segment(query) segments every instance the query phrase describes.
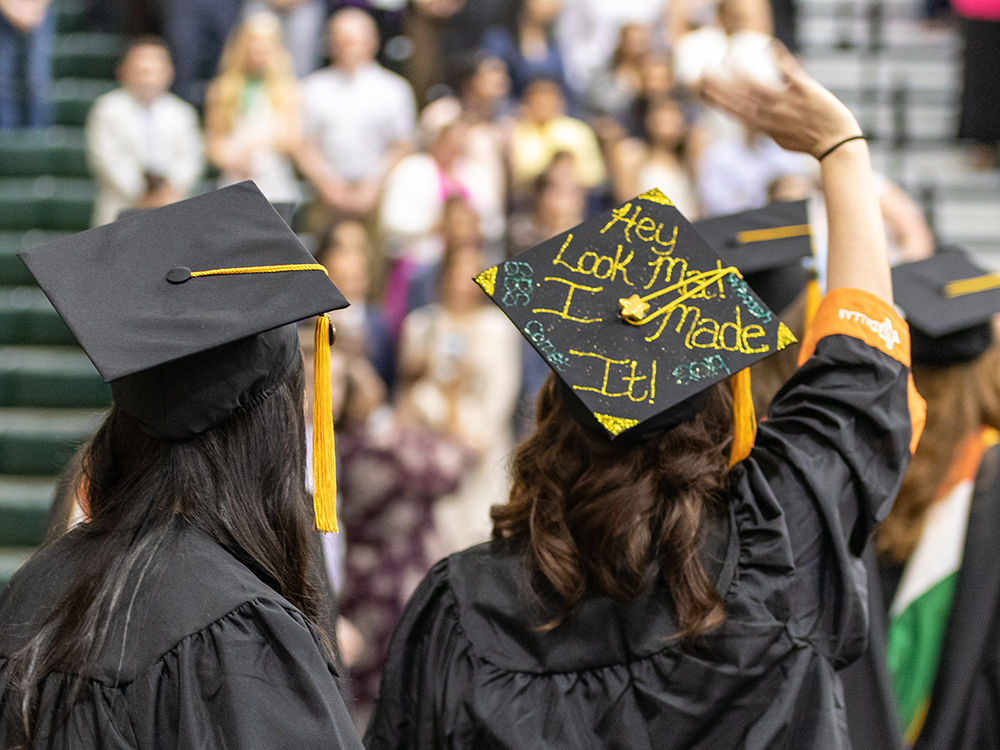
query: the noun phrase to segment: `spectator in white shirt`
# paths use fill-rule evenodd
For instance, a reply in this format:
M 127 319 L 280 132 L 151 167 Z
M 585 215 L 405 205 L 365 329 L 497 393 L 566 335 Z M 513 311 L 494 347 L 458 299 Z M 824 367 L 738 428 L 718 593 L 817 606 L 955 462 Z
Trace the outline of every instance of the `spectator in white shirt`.
M 203 172 L 203 147 L 197 114 L 193 107 L 168 91 L 173 78 L 173 69 L 169 53 L 164 43 L 155 37 L 144 37 L 137 40 L 127 49 L 117 72 L 121 87 L 98 98 L 90 111 L 86 126 L 87 153 L 90 169 L 99 187 L 93 219 L 94 226 L 114 221 L 122 209 L 159 207 L 188 197 Z
M 302 172 L 315 186 L 330 215 L 366 218 L 374 212 L 385 175 L 411 149 L 415 125 L 415 105 L 412 90 L 405 80 L 378 65 L 374 60 L 379 44 L 377 27 L 369 15 L 357 8 L 345 8 L 334 14 L 329 24 L 332 65 L 305 77 L 302 90 L 305 138 L 298 159 Z

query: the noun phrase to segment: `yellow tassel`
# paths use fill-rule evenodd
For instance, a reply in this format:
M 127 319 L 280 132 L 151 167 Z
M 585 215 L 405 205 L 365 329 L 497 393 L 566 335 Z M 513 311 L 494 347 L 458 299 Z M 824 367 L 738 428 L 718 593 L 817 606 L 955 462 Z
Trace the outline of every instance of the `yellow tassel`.
M 327 533 L 338 531 L 336 507 L 337 492 L 336 487 L 336 461 L 334 441 L 330 355 L 330 321 L 326 315 L 319 315 L 316 320 L 314 347 L 313 446 L 312 455 L 314 488 L 313 492 L 316 528 Z
M 813 274 L 807 283 L 806 292 L 806 300 L 804 316 L 804 331 L 808 329 L 816 314 L 822 300 L 822 294 L 817 277 Z
M 733 400 L 734 437 L 729 458 L 729 469 L 749 455 L 755 440 L 757 427 L 751 387 L 750 368 L 745 368 L 731 377 L 731 384 Z

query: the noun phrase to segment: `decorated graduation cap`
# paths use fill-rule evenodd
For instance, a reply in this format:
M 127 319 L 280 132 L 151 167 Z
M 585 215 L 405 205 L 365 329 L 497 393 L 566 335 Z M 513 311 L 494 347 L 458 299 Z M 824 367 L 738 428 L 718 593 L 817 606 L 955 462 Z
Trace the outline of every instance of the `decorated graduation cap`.
M 808 200 L 791 202 L 775 201 L 762 208 L 700 220 L 693 223 L 696 229 L 720 255 L 725 262 L 738 268 L 746 282 L 772 310 L 781 311 L 790 305 L 810 280 L 802 259 L 812 256 L 811 232 L 808 217 Z
M 737 373 L 733 381 L 736 428 L 731 464 L 746 457 L 753 442 L 755 426 L 747 366 L 795 341 L 794 337 L 748 286 L 736 268 L 723 260 L 659 190 L 654 189 L 480 274 L 476 280 L 542 356 L 574 397 L 566 400 L 575 417 L 614 440 L 637 439 L 688 420 L 703 407 L 706 387 Z
M 20 256 L 105 380 L 110 382 L 117 407 L 137 420 L 146 432 L 160 439 L 181 440 L 212 429 L 236 412 L 249 410 L 270 396 L 300 360 L 295 322 L 317 315 L 317 353 L 314 413 L 314 480 L 318 528 L 335 531 L 335 477 L 329 371 L 330 327 L 324 312 L 347 307 L 347 301 L 252 182 L 245 182 L 175 204 L 130 215 L 116 222 L 54 241 Z
M 971 361 L 986 351 L 993 342 L 991 318 L 1000 311 L 1000 274 L 987 272 L 972 262 L 963 250 L 947 247 L 928 259 L 897 266 L 892 271 L 894 297 L 897 305 L 904 311 L 911 333 L 911 356 L 914 363 L 933 366 L 948 366 Z

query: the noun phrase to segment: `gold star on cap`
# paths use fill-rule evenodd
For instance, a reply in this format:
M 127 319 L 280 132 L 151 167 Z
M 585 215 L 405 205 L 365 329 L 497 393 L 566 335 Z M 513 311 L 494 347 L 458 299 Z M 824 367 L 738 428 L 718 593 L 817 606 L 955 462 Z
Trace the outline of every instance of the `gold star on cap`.
M 649 310 L 650 305 L 641 299 L 638 294 L 634 294 L 627 298 L 620 298 L 619 302 L 621 306 L 621 316 L 628 321 L 637 322 L 641 321 Z

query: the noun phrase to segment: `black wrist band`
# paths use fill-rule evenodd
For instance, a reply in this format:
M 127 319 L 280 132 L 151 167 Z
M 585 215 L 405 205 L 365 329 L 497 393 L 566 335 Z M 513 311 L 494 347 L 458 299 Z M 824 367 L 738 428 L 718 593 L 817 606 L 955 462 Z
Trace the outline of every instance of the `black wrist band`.
M 821 161 L 841 146 L 849 142 L 856 140 L 865 140 L 865 135 L 854 135 L 843 140 L 837 143 L 818 157 L 818 161 Z

